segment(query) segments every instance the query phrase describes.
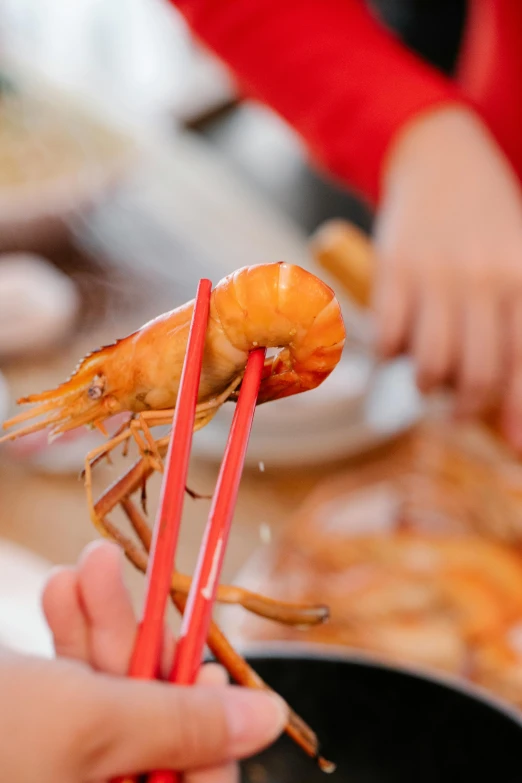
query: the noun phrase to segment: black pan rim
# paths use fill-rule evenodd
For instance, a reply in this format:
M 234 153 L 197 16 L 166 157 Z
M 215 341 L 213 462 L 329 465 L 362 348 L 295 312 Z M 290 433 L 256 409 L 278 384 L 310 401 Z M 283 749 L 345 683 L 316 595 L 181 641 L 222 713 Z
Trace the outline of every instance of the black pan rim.
M 393 664 L 375 655 L 346 647 L 306 642 L 272 642 L 247 642 L 236 645 L 236 649 L 251 665 L 256 660 L 312 660 L 346 664 L 387 671 L 391 673 L 400 674 L 449 689 L 496 711 L 522 728 L 522 711 L 490 693 L 479 685 L 442 673 L 405 664 Z

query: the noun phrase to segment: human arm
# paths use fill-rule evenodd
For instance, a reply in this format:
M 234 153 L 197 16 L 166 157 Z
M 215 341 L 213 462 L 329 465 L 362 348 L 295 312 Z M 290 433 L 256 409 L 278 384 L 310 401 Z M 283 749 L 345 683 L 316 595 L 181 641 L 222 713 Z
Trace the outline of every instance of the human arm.
M 472 1 L 459 82 L 447 79 L 410 52 L 372 16 L 363 0 L 306 0 L 281 3 L 270 0 L 235 0 L 234 4 L 213 0 L 175 0 L 197 36 L 230 66 L 248 92 L 276 110 L 302 137 L 311 153 L 330 171 L 377 206 L 376 236 L 378 261 L 374 307 L 377 324 L 377 349 L 386 358 L 406 350 L 415 360 L 419 387 L 426 392 L 448 382 L 455 387 L 459 412 L 474 415 L 492 407 L 500 407 L 503 433 L 522 452 L 522 327 L 520 269 L 522 265 L 522 210 L 518 178 L 522 169 L 522 101 L 514 91 L 522 82 L 522 7 L 507 0 Z

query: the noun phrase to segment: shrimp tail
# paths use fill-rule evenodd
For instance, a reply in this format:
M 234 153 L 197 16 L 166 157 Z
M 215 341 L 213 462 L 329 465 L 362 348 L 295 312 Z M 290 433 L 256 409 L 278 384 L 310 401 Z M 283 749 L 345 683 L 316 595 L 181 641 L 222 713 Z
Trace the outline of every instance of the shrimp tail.
M 277 399 L 291 396 L 317 387 L 329 376 L 329 371 L 322 372 L 318 371 L 311 372 L 301 369 L 293 363 L 288 350 L 282 350 L 275 358 L 266 360 L 257 401 L 258 405 Z
M 213 293 L 212 314 L 233 347 L 246 353 L 259 346 L 279 349 L 275 357 L 266 361 L 258 399 L 258 404 L 317 388 L 329 375 L 339 362 L 345 343 L 346 333 L 339 304 L 333 291 L 315 276 L 298 266 L 280 262 L 240 269 L 220 282 Z

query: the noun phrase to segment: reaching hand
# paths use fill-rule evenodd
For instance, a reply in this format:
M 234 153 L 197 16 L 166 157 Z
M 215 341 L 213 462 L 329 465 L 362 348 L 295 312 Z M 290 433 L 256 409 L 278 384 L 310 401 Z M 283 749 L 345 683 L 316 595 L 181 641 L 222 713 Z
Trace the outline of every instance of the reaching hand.
M 416 360 L 419 386 L 424 392 L 449 380 L 456 384 L 458 413 L 476 414 L 494 405 L 501 405 L 504 431 L 514 446 L 522 451 L 522 196 L 516 176 L 482 122 L 466 109 L 448 108 L 429 113 L 404 130 L 390 153 L 384 184 L 384 195 L 377 222 L 376 238 L 379 264 L 375 303 L 380 351 L 387 357 L 407 348 Z

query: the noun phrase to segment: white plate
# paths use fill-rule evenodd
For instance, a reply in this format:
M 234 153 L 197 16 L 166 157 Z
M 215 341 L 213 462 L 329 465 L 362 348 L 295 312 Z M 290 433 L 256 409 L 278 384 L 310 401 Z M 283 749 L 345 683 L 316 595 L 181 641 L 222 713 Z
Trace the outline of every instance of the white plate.
M 368 357 L 348 355 L 328 380 L 317 390 L 285 400 L 270 403 L 257 409 L 245 463 L 252 467 L 260 464 L 267 467 L 312 466 L 325 461 L 347 458 L 382 444 L 406 430 L 419 418 L 423 409 L 423 401 L 416 389 L 410 364 L 402 359 L 376 368 Z M 221 461 L 235 406 L 225 404 L 211 424 L 194 436 L 194 454 L 213 461 Z
M 41 594 L 52 565 L 29 551 L 5 540 L 0 540 L 0 644 L 23 653 L 51 657 L 53 653 L 52 640 L 41 607 Z

